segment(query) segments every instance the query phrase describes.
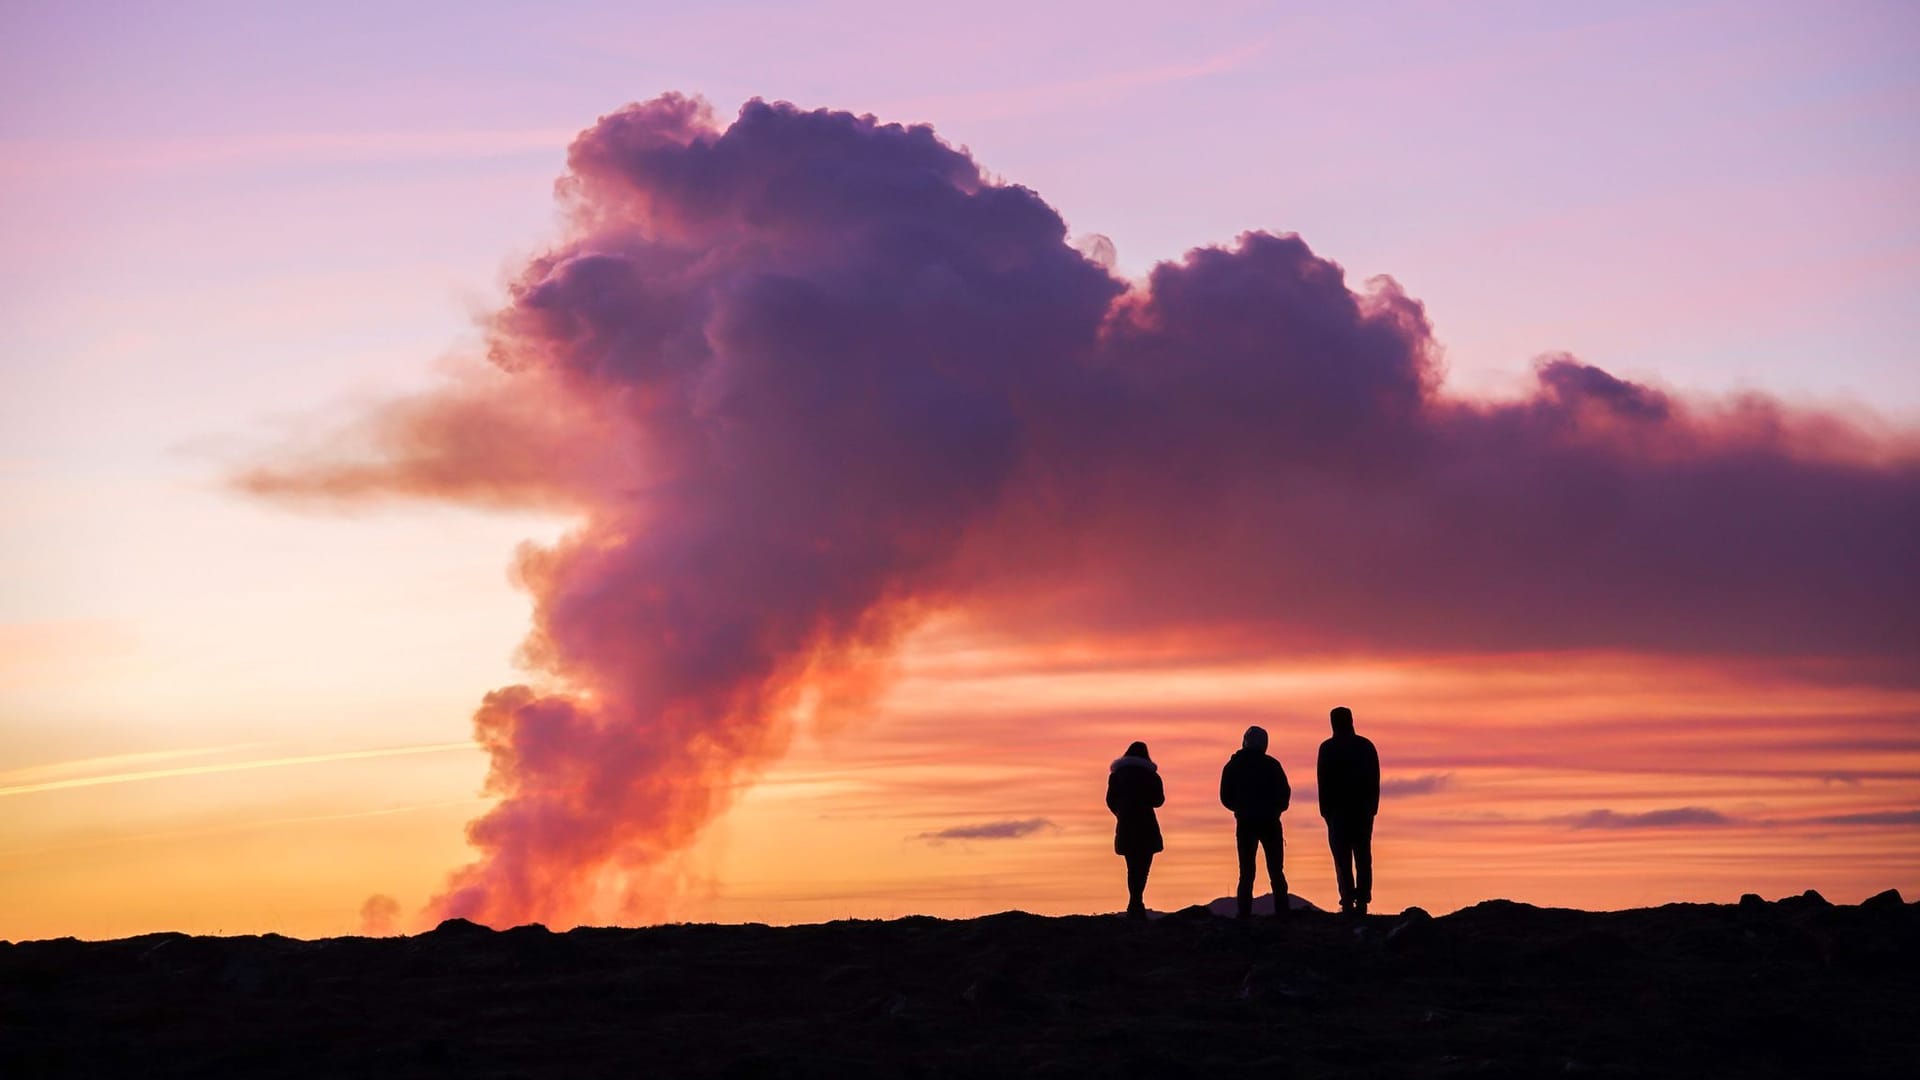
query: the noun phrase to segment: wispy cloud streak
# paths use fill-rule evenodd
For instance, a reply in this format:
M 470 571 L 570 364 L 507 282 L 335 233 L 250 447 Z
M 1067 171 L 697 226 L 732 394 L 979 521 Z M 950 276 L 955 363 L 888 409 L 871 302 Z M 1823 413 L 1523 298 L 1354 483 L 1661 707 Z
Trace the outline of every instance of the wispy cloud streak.
M 1406 797 L 1432 794 L 1451 787 L 1453 779 L 1452 774 L 1430 774 L 1414 777 L 1383 779 L 1381 783 L 1381 796 L 1386 797 Z
M 919 838 L 934 843 L 950 841 L 1016 839 L 1032 835 L 1044 829 L 1055 827 L 1049 819 L 1042 817 L 1024 819 L 1000 821 L 958 826 L 919 834 Z
M 1570 823 L 1573 829 L 1631 829 L 1693 827 L 1713 827 L 1735 824 L 1734 820 L 1717 811 L 1702 807 L 1682 807 L 1633 813 L 1622 813 L 1607 809 L 1597 809 L 1574 818 Z
M 1829 815 L 1811 819 L 1811 823 L 1821 825 L 1892 827 L 1920 827 L 1920 809 L 1912 810 Z
M 17 784 L 0 788 L 0 797 L 18 796 L 50 791 L 264 769 L 421 754 L 473 751 L 472 742 L 450 742 L 323 753 L 130 771 Z
M 220 168 L 477 159 L 543 152 L 557 157 L 576 132 L 563 129 L 523 129 L 419 132 L 377 131 L 262 132 L 159 139 L 120 139 L 109 142 L 67 138 L 0 139 L 0 179 L 48 179 L 110 171 L 183 171 Z
M 114 775 L 116 770 L 124 770 L 129 766 L 231 753 L 264 745 L 256 742 L 209 747 L 176 748 L 97 756 L 54 762 L 11 770 L 0 774 L 0 791 L 16 786 L 78 777 Z
M 484 799 L 474 797 L 319 814 L 249 818 L 215 826 L 117 833 L 105 837 L 11 849 L 0 850 L 0 858 L 12 858 L 103 847 L 209 837 L 273 829 L 293 825 L 336 822 L 385 817 L 451 807 L 476 808 L 484 803 Z
M 1245 67 L 1268 50 L 1268 42 L 1256 41 L 1224 50 L 1191 62 L 1158 65 L 1025 86 L 913 98 L 886 103 L 881 110 L 891 115 L 983 118 L 1010 115 L 1024 115 L 1055 109 L 1097 106 L 1131 92 L 1225 74 Z

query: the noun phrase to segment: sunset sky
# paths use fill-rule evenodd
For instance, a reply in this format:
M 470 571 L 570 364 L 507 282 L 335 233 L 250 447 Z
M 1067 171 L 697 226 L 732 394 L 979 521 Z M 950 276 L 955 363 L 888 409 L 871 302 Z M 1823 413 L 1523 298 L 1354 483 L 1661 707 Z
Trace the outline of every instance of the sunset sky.
M 723 726 L 674 742 L 583 742 L 663 771 L 621 795 L 646 810 L 581 864 L 581 895 L 532 910 L 550 921 L 745 920 L 1117 910 L 1125 895 L 1102 796 L 1107 763 L 1135 738 L 1151 745 L 1169 793 L 1148 904 L 1166 910 L 1233 891 L 1231 820 L 1214 798 L 1219 768 L 1249 722 L 1266 725 L 1297 792 L 1285 822 L 1293 890 L 1324 907 L 1337 898 L 1309 788 L 1329 706 L 1349 705 L 1384 761 L 1375 907 L 1448 910 L 1490 897 L 1600 908 L 1817 890 L 1842 902 L 1920 878 L 1920 332 L 1920 17 L 1909 4 L 1180 4 L 1155 15 L 1107 5 L 697 4 L 23 4 L 0 13 L 0 752 L 0 939 L 158 931 L 319 935 L 418 926 L 475 856 L 463 830 L 497 803 L 472 718 L 488 692 L 524 682 L 606 727 L 631 704 L 603 682 L 619 664 L 683 681 Z M 655 318 L 600 311 L 569 269 L 618 253 L 717 252 L 642 282 L 665 308 L 743 305 L 708 334 L 745 357 L 844 331 L 891 359 L 917 347 L 880 290 L 871 325 L 805 319 L 742 286 L 768 265 L 822 293 L 893 258 L 928 276 L 931 379 L 991 352 L 960 408 L 901 414 L 902 449 L 866 440 L 864 396 L 845 407 L 855 454 L 901 468 L 842 469 L 831 413 L 746 394 L 728 422 L 765 421 L 710 473 L 653 407 L 604 404 L 655 386 L 627 369 L 479 378 L 488 352 L 578 364 L 555 310 L 641 338 Z M 1359 423 L 1298 446 L 1348 370 L 1262 381 L 1218 298 L 1270 287 L 1325 318 L 1274 323 L 1379 369 Z M 739 612 L 765 604 L 770 674 L 707 690 L 695 655 L 614 641 L 597 601 L 622 589 L 676 649 L 687 604 L 725 641 Z M 926 215 L 925 246 L 836 247 L 841 224 L 921 163 L 952 184 L 872 212 Z M 688 551 L 744 547 L 743 598 L 657 600 L 714 579 L 656 553 L 620 560 L 641 523 Z M 752 545 L 762 513 L 817 526 L 831 585 L 766 588 L 781 563 Z M 714 209 L 675 185 L 696 163 L 716 189 L 771 178 L 781 222 Z M 752 98 L 925 125 L 977 163 L 890 129 L 741 107 Z M 1112 281 L 1055 242 L 1039 206 L 1115 246 Z M 1090 404 L 1053 342 L 1073 341 L 1126 392 Z M 1239 398 L 1302 403 L 1274 440 L 1230 417 Z M 722 390 L 791 387 L 785 366 L 735 363 Z M 597 118 L 672 91 L 710 102 L 709 119 L 656 103 L 596 129 Z M 740 117 L 734 158 L 681 160 Z M 1230 358 L 1184 382 L 1155 372 L 1215 348 Z M 751 502 L 701 492 L 759 462 Z M 688 489 L 640 493 L 683 451 Z M 950 310 L 943 272 L 991 279 Z M 1431 335 L 1413 324 L 1378 274 L 1423 306 Z M 997 432 L 999 393 L 1026 429 L 1004 446 Z M 1236 240 L 1249 230 L 1297 234 L 1311 249 Z M 834 178 L 781 202 L 793 175 Z M 1403 420 L 1432 442 L 1393 450 Z M 555 202 L 563 174 L 590 215 Z M 1091 331 L 1111 301 L 1125 332 Z M 1408 481 L 1436 453 L 1457 467 Z M 542 743 L 513 746 L 533 777 Z

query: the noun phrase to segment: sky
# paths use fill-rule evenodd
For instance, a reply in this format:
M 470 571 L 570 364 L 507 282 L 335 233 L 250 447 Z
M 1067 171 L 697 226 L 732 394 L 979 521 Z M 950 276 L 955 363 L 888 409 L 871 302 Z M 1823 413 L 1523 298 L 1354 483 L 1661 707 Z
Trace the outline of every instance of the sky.
M 7 6 L 0 54 L 0 566 L 0 937 L 112 936 L 158 929 L 319 935 L 368 928 L 369 897 L 392 897 L 404 923 L 429 909 L 473 853 L 462 829 L 501 801 L 471 723 L 483 695 L 542 666 L 515 649 L 549 610 L 508 571 L 523 541 L 558 546 L 601 510 L 568 499 L 354 502 L 259 497 L 231 478 L 281 447 L 322 445 L 404 395 L 438 394 L 484 353 L 529 264 L 575 229 L 554 197 L 574 137 L 623 105 L 672 91 L 703 96 L 722 129 L 751 97 L 928 125 L 996 180 L 1031 188 L 1076 236 L 1110 237 L 1118 280 L 1142 285 L 1158 264 L 1255 229 L 1297 234 L 1353 286 L 1389 273 L 1431 320 L 1431 372 L 1450 401 L 1528 401 L 1538 356 L 1564 353 L 1709 411 L 1752 393 L 1848 423 L 1877 469 L 1911 462 L 1920 413 L 1914 288 L 1920 281 L 1919 19 L 1900 4 L 1476 5 L 1185 5 L 1158 14 L 1072 4 L 916 12 L 907 5 L 330 5 L 324 10 L 236 4 L 22 5 Z M 1122 886 L 1101 793 L 1107 761 L 1143 738 L 1163 765 L 1167 840 L 1148 902 L 1170 908 L 1232 890 L 1231 828 L 1213 798 L 1214 775 L 1247 723 L 1265 723 L 1297 788 L 1308 787 L 1327 707 L 1346 703 L 1381 748 L 1388 786 L 1378 833 L 1378 907 L 1446 910 L 1492 896 L 1600 908 L 1820 889 L 1836 900 L 1920 887 L 1920 694 L 1897 622 L 1861 643 L 1821 618 L 1774 650 L 1690 648 L 1676 634 L 1510 641 L 1482 627 L 1463 645 L 1375 630 L 1326 642 L 1196 635 L 1211 616 L 1164 604 L 1115 608 L 1124 636 L 997 595 L 932 611 L 900 628 L 849 706 L 774 727 L 722 775 L 701 774 L 712 809 L 631 882 L 546 917 L 796 921 L 852 916 L 1114 909 Z M 1294 891 L 1330 906 L 1333 876 L 1309 802 L 1286 816 Z M 1901 537 L 1807 541 L 1809 591 Z M 1059 574 L 1000 552 L 989 534 L 968 562 L 970 596 L 994 592 L 977 567 Z M 1911 594 L 1912 556 L 1867 585 Z M 1742 592 L 1695 597 L 1707 609 L 1744 610 Z

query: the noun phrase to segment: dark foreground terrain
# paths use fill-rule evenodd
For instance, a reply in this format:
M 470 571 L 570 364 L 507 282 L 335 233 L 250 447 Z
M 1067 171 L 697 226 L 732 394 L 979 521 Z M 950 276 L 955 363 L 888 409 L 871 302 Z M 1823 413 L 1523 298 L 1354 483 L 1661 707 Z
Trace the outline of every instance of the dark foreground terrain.
M 1889 892 L 1857 907 L 1834 907 L 1815 896 L 1593 914 L 1492 901 L 1434 920 L 1416 912 L 1351 922 L 1316 912 L 1243 924 L 1191 909 L 1145 924 L 1109 917 L 1046 918 L 1014 913 L 964 921 L 918 918 L 783 928 L 693 925 L 551 933 L 536 925 L 497 933 L 457 920 L 414 938 L 303 941 L 274 936 L 211 938 L 158 934 L 110 942 L 47 941 L 0 945 L 0 1076 L 711 1075 L 750 1077 L 941 1076 L 1920 1076 L 1920 909 Z

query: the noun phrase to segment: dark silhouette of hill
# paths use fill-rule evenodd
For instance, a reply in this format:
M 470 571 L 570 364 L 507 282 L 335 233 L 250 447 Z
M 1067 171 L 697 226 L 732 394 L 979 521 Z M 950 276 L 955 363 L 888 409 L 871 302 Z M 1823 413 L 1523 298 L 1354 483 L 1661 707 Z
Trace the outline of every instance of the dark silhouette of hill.
M 1222 917 L 1237 917 L 1237 899 L 1233 896 L 1223 896 L 1203 905 L 1212 914 Z M 1251 911 L 1254 916 L 1270 916 L 1274 910 L 1273 894 L 1269 892 L 1253 897 Z M 1321 913 L 1321 909 L 1307 900 L 1290 892 L 1287 897 L 1289 911 Z M 1191 907 L 1187 912 L 1192 913 Z
M 1087 1076 L 1453 1077 L 1910 1075 L 1920 1051 L 1920 911 L 1890 891 L 1857 906 L 1832 906 L 1812 893 L 1790 899 L 1593 913 L 1492 900 L 1437 919 L 1417 910 L 1354 921 L 1306 910 L 1285 921 L 1221 919 L 1198 905 L 1146 923 L 1107 916 L 1045 918 L 1015 912 L 956 922 L 925 917 L 788 927 L 687 925 L 552 933 L 535 924 L 498 933 L 459 919 L 412 938 L 193 937 L 167 933 L 97 943 L 66 939 L 0 945 L 0 1076 L 352 1075 Z

